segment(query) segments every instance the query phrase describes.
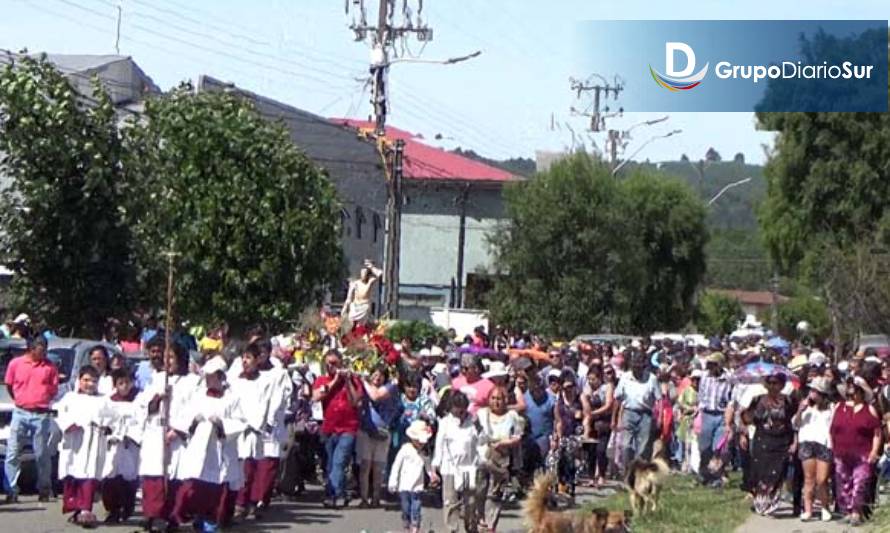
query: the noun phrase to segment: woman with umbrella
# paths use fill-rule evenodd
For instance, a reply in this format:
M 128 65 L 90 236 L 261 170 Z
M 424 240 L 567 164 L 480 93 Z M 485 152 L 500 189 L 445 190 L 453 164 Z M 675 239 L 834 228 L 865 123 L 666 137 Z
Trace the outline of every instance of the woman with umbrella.
M 768 393 L 756 397 L 742 415 L 743 428 L 740 437 L 740 446 L 749 451 L 751 460 L 749 476 L 750 485 L 754 495 L 754 509 L 758 514 L 767 515 L 775 511 L 780 503 L 781 487 L 786 475 L 791 456 L 796 453 L 797 443 L 797 436 L 792 424 L 792 419 L 797 410 L 790 398 L 781 393 L 789 377 L 783 372 L 777 372 L 766 376 L 764 382 Z M 755 425 L 754 437 L 749 444 L 748 440 L 747 425 Z

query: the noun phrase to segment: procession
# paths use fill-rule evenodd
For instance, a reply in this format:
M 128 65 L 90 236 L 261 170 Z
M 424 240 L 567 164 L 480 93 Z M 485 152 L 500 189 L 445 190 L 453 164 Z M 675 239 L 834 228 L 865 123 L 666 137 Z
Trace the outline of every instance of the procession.
M 437 531 L 496 531 L 503 507 L 542 497 L 570 505 L 579 486 L 618 486 L 635 495 L 634 478 L 651 465 L 659 475 L 694 475 L 702 485 L 717 491 L 729 483 L 729 472 L 741 471 L 740 489 L 749 494 L 752 512 L 769 516 L 777 510 L 786 490 L 791 494 L 794 515 L 801 520 L 842 520 L 856 527 L 870 516 L 890 465 L 884 451 L 890 384 L 886 349 L 847 354 L 836 364 L 825 354 L 833 348 L 820 342 L 795 346 L 751 332 L 744 338 L 673 340 L 671 336 L 561 342 L 503 328 L 478 329 L 463 339 L 448 337 L 390 343 L 359 297 L 358 304 L 344 308 L 343 316 L 324 314 L 325 329 L 273 335 L 256 329 L 245 340 L 230 339 L 223 324 L 197 339 L 186 332 L 141 329 L 139 347 L 109 339 L 113 349 L 97 343 L 64 391 L 58 385 L 58 369 L 47 358 L 47 332 L 30 331 L 30 318 L 22 315 L 5 328 L 14 339 L 25 333 L 27 352 L 9 362 L 4 380 L 15 402 L 5 466 L 6 503 L 18 501 L 19 449 L 33 439 L 40 501 L 59 496 L 69 521 L 86 528 L 137 520 L 146 531 L 168 531 L 187 526 L 208 532 L 238 524 L 262 524 L 264 514 L 282 498 L 299 498 L 316 479 L 324 486 L 324 508 L 380 508 L 388 499 L 398 502 L 405 531 L 418 533 L 424 513 L 440 515 Z M 623 514 L 604 531 L 630 531 Z M 535 479 L 551 477 L 546 494 L 535 494 Z M 132 367 L 127 360 L 141 348 L 148 357 Z M 438 509 L 424 505 L 424 493 L 435 493 Z M 58 479 L 51 479 L 50 461 L 58 461 Z M 646 505 L 634 505 L 631 513 L 647 513 Z M 341 336 L 340 320 L 352 323 Z

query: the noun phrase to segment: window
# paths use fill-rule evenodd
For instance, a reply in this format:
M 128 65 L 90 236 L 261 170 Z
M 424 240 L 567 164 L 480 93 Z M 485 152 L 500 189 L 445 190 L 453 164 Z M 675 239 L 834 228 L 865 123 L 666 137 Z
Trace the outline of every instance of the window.
M 340 221 L 341 226 L 340 227 L 340 231 L 341 237 L 346 236 L 350 234 L 348 223 L 350 216 L 348 212 L 345 208 L 341 208 L 340 215 L 341 220 Z
M 362 226 L 366 221 L 361 206 L 357 206 L 355 209 L 355 235 L 358 240 L 362 239 Z

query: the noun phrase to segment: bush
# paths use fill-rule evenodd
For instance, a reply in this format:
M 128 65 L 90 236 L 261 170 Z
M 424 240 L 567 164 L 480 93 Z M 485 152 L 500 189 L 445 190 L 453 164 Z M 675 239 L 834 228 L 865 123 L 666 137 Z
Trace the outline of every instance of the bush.
M 399 342 L 406 337 L 411 339 L 412 345 L 416 347 L 425 344 L 426 340 L 430 339 L 437 340 L 446 335 L 446 330 L 427 322 L 421 321 L 396 321 L 387 328 L 386 333 L 386 337 L 394 342 Z

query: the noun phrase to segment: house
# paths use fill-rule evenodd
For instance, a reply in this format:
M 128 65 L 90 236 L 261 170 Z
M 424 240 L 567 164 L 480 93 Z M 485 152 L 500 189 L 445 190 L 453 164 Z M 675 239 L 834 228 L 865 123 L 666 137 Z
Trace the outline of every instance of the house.
M 382 267 L 384 254 L 386 189 L 382 160 L 375 146 L 360 138 L 354 130 L 331 122 L 325 118 L 237 87 L 233 84 L 205 75 L 198 78 L 197 91 L 221 91 L 234 92 L 250 100 L 262 116 L 273 121 L 280 121 L 288 130 L 294 143 L 314 162 L 326 172 L 334 184 L 343 207 L 341 214 L 343 251 L 349 276 L 356 277 L 365 259 L 369 259 Z M 347 285 L 332 289 L 334 302 L 344 300 Z
M 773 294 L 768 291 L 753 291 L 720 289 L 708 289 L 708 292 L 728 297 L 737 300 L 741 305 L 745 315 L 762 316 L 762 312 L 770 308 L 773 301 Z M 780 295 L 776 295 L 776 299 L 777 303 L 782 303 L 788 301 L 788 297 Z
M 486 238 L 504 216 L 503 185 L 521 179 L 504 170 L 425 144 L 415 135 L 394 127 L 386 127 L 387 141 L 404 140 L 402 193 L 403 199 L 401 223 L 399 317 L 403 319 L 429 320 L 431 309 L 435 307 L 463 307 L 468 274 L 489 269 L 493 258 Z M 330 119 L 333 123 L 364 131 L 373 131 L 374 123 L 349 119 Z

